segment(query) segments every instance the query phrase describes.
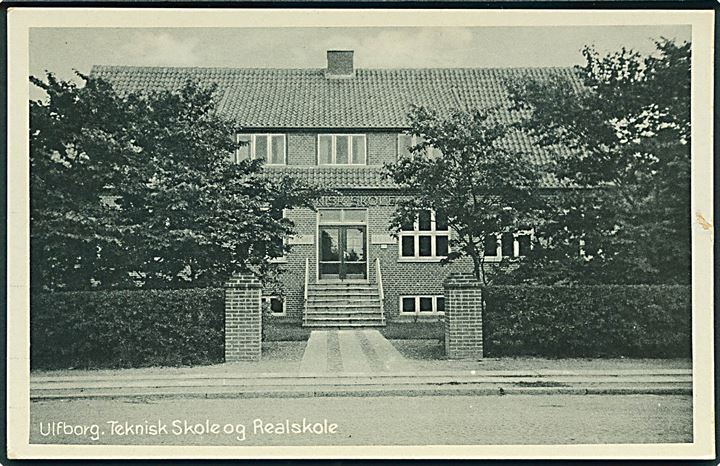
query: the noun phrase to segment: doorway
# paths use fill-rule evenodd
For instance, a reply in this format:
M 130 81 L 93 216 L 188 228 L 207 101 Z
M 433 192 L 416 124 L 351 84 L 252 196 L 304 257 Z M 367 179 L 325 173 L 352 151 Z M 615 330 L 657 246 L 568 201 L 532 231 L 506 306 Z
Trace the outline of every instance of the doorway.
M 320 210 L 318 231 L 319 235 L 318 266 L 318 279 L 325 281 L 339 281 L 350 280 L 363 281 L 367 280 L 367 237 L 366 210 L 334 209 Z M 359 224 L 357 220 L 362 220 L 364 224 Z

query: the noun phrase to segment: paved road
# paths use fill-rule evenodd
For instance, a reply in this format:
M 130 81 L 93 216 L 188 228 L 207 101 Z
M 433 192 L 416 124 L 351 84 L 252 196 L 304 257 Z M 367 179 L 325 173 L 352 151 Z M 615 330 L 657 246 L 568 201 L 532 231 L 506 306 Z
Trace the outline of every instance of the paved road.
M 529 444 L 627 443 L 692 442 L 692 400 L 690 396 L 622 395 L 563 395 L 541 396 L 510 395 L 503 396 L 401 397 L 266 399 L 163 399 L 126 401 L 120 400 L 76 400 L 34 401 L 31 405 L 31 443 L 195 445 L 336 445 Z M 75 429 L 75 433 L 48 433 L 54 423 L 57 431 L 60 421 Z M 147 433 L 140 432 L 137 427 L 127 430 L 126 424 L 141 425 Z M 214 423 L 219 432 L 212 433 Z

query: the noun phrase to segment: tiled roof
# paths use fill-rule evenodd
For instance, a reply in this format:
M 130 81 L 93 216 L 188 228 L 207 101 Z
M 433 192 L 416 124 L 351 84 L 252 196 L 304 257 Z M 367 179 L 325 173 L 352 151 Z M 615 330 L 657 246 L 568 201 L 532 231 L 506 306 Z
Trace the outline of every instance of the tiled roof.
M 264 173 L 272 179 L 278 179 L 284 176 L 288 176 L 302 180 L 308 184 L 322 188 L 333 189 L 395 189 L 399 188 L 392 180 L 383 175 L 384 168 L 380 166 L 347 166 L 343 167 L 335 166 L 330 167 L 324 166 L 265 166 Z M 547 174 L 543 174 L 540 181 L 541 186 L 548 188 L 560 187 L 560 185 L 554 178 Z
M 335 189 L 339 188 L 352 189 L 392 189 L 398 187 L 391 180 L 383 175 L 383 167 L 375 165 L 361 166 L 292 166 L 283 167 L 269 166 L 264 168 L 265 173 L 272 178 L 278 178 L 285 175 L 302 180 L 311 185 L 323 188 Z
M 220 111 L 245 128 L 402 128 L 407 126 L 407 113 L 411 104 L 423 105 L 443 111 L 452 108 L 484 108 L 492 106 L 505 107 L 508 102 L 504 86 L 505 79 L 526 75 L 541 78 L 559 74 L 575 79 L 571 68 L 503 68 L 403 69 L 358 69 L 352 78 L 328 79 L 322 69 L 189 68 L 110 66 L 94 66 L 91 73 L 112 82 L 116 89 L 122 92 L 179 88 L 189 77 L 205 84 L 217 84 L 220 95 Z
M 516 68 L 390 69 L 358 69 L 352 78 L 327 79 L 323 69 L 284 69 L 94 66 L 90 74 L 109 80 L 119 92 L 143 91 L 178 88 L 189 78 L 207 85 L 216 84 L 220 94 L 219 109 L 222 114 L 237 121 L 239 128 L 308 128 L 398 129 L 408 127 L 407 114 L 411 104 L 428 106 L 442 112 L 455 108 L 499 108 L 501 120 L 512 121 L 517 118 L 507 108 L 508 100 L 504 82 L 508 79 L 523 76 L 547 78 L 557 75 L 566 76 L 578 89 L 581 85 L 570 68 Z M 317 167 L 290 166 L 278 169 L 324 187 L 365 188 L 393 188 L 393 184 L 381 176 L 381 167 Z M 525 133 L 513 131 L 504 139 L 505 148 L 526 152 L 533 163 L 543 163 L 550 159 L 550 150 L 538 147 Z M 546 174 L 543 181 L 546 186 L 557 186 Z M 553 153 L 565 153 L 566 148 L 552 148 Z M 268 169 L 272 175 L 277 169 Z

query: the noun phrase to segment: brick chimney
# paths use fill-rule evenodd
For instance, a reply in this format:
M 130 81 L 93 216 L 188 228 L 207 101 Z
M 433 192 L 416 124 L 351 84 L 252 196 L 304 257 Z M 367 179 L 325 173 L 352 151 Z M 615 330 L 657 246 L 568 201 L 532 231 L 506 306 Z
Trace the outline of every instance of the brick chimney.
M 327 68 L 325 74 L 327 78 L 346 78 L 354 76 L 353 54 L 355 53 L 351 50 L 327 50 Z

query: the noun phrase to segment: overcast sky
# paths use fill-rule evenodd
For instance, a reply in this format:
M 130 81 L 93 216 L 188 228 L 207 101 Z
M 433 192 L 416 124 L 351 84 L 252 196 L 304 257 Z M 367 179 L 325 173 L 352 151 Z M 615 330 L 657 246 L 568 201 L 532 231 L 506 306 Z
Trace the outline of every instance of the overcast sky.
M 662 36 L 679 40 L 691 40 L 690 26 L 673 26 L 519 27 L 488 27 L 324 28 L 33 28 L 30 34 L 30 74 L 41 77 L 47 69 L 64 79 L 72 78 L 72 68 L 87 74 L 93 64 L 164 66 L 255 67 L 288 68 L 321 68 L 325 66 L 325 52 L 329 49 L 354 49 L 357 68 L 430 67 L 513 67 L 568 66 L 582 63 L 581 48 L 587 44 L 593 44 L 602 52 L 617 50 L 624 46 L 647 54 L 654 49 L 652 39 Z

